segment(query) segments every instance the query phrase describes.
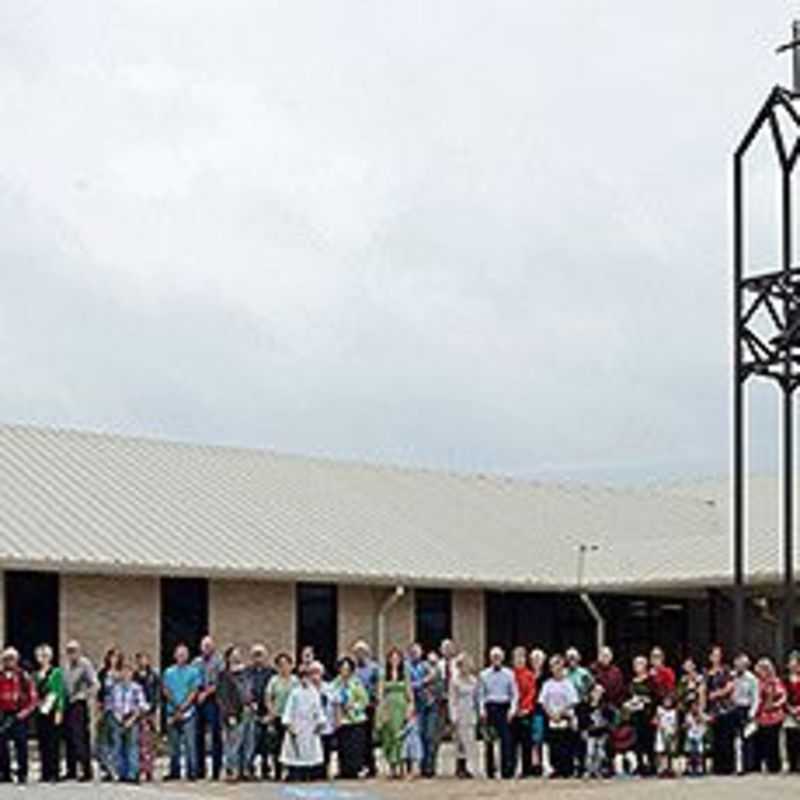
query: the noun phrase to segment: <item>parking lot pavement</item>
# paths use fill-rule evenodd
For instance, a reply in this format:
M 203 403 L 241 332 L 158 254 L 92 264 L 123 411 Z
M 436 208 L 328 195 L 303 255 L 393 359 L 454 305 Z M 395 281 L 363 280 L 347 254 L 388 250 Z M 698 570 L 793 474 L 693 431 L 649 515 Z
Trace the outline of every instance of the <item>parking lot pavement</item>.
M 581 800 L 587 798 L 602 800 L 778 800 L 797 797 L 800 792 L 800 777 L 710 778 L 687 780 L 622 780 L 602 782 L 570 781 L 566 782 L 520 781 L 507 783 L 482 781 L 464 782 L 449 778 L 436 779 L 431 781 L 395 782 L 384 780 L 316 786 L 297 786 L 266 784 L 246 784 L 231 786 L 220 784 L 168 785 L 158 784 L 129 787 L 104 784 L 43 786 L 32 784 L 25 789 L 5 788 L 0 791 L 2 797 L 24 797 L 36 800 L 130 800 L 138 796 L 142 800 L 199 800 L 203 798 L 226 800 L 362 800 L 459 800 L 494 798 L 534 798 L 538 800 Z

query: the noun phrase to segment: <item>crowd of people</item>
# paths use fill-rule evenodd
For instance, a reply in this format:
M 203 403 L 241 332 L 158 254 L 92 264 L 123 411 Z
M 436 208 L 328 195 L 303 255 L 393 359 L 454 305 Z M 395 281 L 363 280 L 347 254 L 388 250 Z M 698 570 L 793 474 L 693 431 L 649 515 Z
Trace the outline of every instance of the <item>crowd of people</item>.
M 449 640 L 427 654 L 419 644 L 390 649 L 380 665 L 365 642 L 357 641 L 330 675 L 310 647 L 303 648 L 298 664 L 287 651 L 272 656 L 266 644 L 255 643 L 247 654 L 234 645 L 219 651 L 210 635 L 203 638 L 195 660 L 184 643 L 175 648 L 174 662 L 159 675 L 144 652 L 129 660 L 117 647 L 109 648 L 97 670 L 76 641 L 68 642 L 61 667 L 48 644 L 36 648 L 36 666 L 26 671 L 13 647 L 3 650 L 0 665 L 0 782 L 28 781 L 30 732 L 38 739 L 41 781 L 93 781 L 96 763 L 102 781 L 154 781 L 163 732 L 169 757 L 163 780 L 314 781 L 376 777 L 380 771 L 393 779 L 432 778 L 440 773 L 439 744 L 447 738 L 455 744 L 455 775 L 459 778 L 588 778 L 726 775 L 759 772 L 800 771 L 800 653 L 791 653 L 783 678 L 770 659 L 761 657 L 752 669 L 748 655 L 738 654 L 729 666 L 720 647 L 713 647 L 704 666 L 686 658 L 677 675 L 659 648 L 633 659 L 629 671 L 616 665 L 610 648 L 602 648 L 595 663 L 585 666 L 576 648 L 549 657 L 540 649 L 514 648 L 508 663 L 503 649 L 492 647 L 486 667 L 477 671 L 471 657 Z

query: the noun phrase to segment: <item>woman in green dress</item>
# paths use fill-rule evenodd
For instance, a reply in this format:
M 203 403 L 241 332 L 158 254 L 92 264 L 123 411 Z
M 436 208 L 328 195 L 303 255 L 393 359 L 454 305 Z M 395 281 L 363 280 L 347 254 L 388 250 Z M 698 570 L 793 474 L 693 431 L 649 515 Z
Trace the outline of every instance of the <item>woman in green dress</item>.
M 379 701 L 377 718 L 379 727 L 379 738 L 384 756 L 389 766 L 391 778 L 401 777 L 404 753 L 404 732 L 413 711 L 413 694 L 410 683 L 406 676 L 403 653 L 398 648 L 392 648 L 387 655 L 385 670 L 379 685 Z

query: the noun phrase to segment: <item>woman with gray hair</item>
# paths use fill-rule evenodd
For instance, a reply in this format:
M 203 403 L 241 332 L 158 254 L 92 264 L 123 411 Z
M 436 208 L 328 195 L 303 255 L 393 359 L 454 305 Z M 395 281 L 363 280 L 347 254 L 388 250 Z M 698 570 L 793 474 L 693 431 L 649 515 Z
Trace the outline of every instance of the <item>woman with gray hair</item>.
M 33 677 L 39 702 L 36 717 L 36 733 L 39 745 L 41 766 L 41 782 L 55 783 L 59 779 L 61 728 L 66 700 L 62 669 L 53 665 L 53 650 L 49 645 L 43 644 L 36 648 L 35 653 L 38 668 Z

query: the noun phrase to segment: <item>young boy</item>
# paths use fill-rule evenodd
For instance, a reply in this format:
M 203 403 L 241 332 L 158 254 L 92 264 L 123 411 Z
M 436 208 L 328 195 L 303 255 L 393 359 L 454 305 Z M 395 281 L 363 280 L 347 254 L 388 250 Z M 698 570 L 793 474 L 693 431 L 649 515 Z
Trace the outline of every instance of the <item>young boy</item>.
M 113 747 L 119 782 L 139 783 L 139 727 L 141 718 L 147 712 L 148 707 L 142 687 L 133 680 L 134 672 L 132 664 L 126 660 L 122 666 L 119 681 L 115 682 L 111 691 L 110 705 L 113 718 Z

